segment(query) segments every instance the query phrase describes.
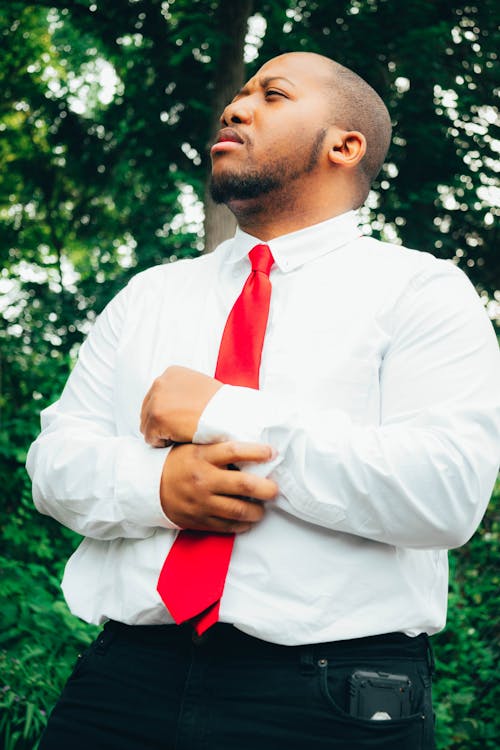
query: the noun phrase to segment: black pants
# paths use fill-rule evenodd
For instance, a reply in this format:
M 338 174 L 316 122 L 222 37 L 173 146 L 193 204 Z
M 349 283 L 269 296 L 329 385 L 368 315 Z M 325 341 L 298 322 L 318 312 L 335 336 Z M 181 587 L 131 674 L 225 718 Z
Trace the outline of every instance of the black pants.
M 434 749 L 428 638 L 424 635 L 413 639 L 397 634 L 342 642 L 293 647 L 277 646 L 245 635 L 228 625 L 218 624 L 197 642 L 188 626 L 128 626 L 110 622 L 78 662 L 52 714 L 39 750 L 317 750 L 430 750 Z M 371 720 L 349 716 L 348 677 L 358 669 L 409 675 L 411 682 L 411 716 L 395 720 Z

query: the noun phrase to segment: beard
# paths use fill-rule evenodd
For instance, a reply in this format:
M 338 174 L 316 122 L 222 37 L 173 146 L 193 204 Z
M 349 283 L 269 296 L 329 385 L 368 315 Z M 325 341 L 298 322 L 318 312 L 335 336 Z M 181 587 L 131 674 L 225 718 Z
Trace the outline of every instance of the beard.
M 255 199 L 286 188 L 290 183 L 294 182 L 302 176 L 311 172 L 318 162 L 320 152 L 326 136 L 327 130 L 322 128 L 317 134 L 306 158 L 302 159 L 300 164 L 294 163 L 290 158 L 286 157 L 243 172 L 227 172 L 216 176 L 212 175 L 209 188 L 212 199 L 217 204 L 226 204 L 232 201 Z

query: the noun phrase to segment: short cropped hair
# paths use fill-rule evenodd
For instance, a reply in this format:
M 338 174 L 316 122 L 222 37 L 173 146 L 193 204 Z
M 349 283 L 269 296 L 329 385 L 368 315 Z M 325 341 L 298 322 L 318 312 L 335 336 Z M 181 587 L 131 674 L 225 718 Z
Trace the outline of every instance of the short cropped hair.
M 387 154 L 390 145 L 392 131 L 390 115 L 382 99 L 368 83 L 352 70 L 332 60 L 325 58 L 329 62 L 331 70 L 330 80 L 328 84 L 332 94 L 332 123 L 345 130 L 357 130 L 365 136 L 367 143 L 366 153 L 360 164 L 361 169 L 366 179 L 367 194 L 372 183 L 379 173 Z
M 315 56 L 324 61 L 326 73 L 325 81 L 331 103 L 331 119 L 328 124 L 335 125 L 347 131 L 357 130 L 365 136 L 367 145 L 366 152 L 359 166 L 358 205 L 362 204 L 366 198 L 373 182 L 379 173 L 387 154 L 390 145 L 392 132 L 390 115 L 382 99 L 368 83 L 352 70 L 325 56 L 306 52 L 297 52 L 292 54 Z

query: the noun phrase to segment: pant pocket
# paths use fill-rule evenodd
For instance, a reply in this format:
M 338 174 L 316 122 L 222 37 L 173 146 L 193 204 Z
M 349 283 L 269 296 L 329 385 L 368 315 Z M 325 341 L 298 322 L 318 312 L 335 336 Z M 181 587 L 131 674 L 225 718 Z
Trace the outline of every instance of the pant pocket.
M 75 662 L 69 674 L 67 681 L 68 682 L 72 681 L 78 678 L 84 668 L 86 662 L 90 652 L 91 646 L 78 654 Z
M 105 627 L 92 643 L 78 655 L 72 670 L 68 678 L 68 683 L 73 681 L 82 675 L 85 671 L 88 665 L 92 661 L 95 656 L 100 657 L 104 656 L 108 651 L 115 636 L 114 630 Z
M 320 692 L 325 706 L 329 711 L 336 727 L 335 731 L 338 738 L 347 740 L 345 747 L 354 750 L 427 750 L 424 744 L 424 735 L 427 718 L 422 705 L 411 707 L 415 712 L 404 718 L 377 720 L 360 718 L 350 715 L 346 705 L 348 686 L 348 676 L 355 669 L 331 667 L 327 659 L 320 659 L 318 663 L 318 675 Z M 420 679 L 419 674 L 412 674 L 412 680 Z M 405 674 L 411 670 L 399 669 Z M 421 699 L 419 694 L 419 704 Z

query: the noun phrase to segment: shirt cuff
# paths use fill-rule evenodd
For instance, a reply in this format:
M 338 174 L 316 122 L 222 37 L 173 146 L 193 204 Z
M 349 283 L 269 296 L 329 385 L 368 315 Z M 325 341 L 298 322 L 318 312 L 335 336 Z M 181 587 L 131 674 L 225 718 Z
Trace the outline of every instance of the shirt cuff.
M 223 385 L 210 400 L 201 415 L 196 432 L 193 438 L 193 443 L 207 444 L 232 440 L 255 442 L 262 442 L 268 426 L 283 421 L 282 408 L 277 402 L 276 397 L 254 389 L 239 386 Z
M 126 438 L 120 449 L 116 467 L 116 499 L 122 508 L 122 515 L 129 523 L 144 526 L 178 529 L 180 528 L 165 515 L 161 506 L 160 495 L 160 484 L 164 463 L 171 448 L 153 448 L 137 439 Z
M 238 467 L 247 469 L 260 476 L 268 476 L 282 461 L 286 446 L 286 433 L 281 434 L 280 430 L 273 430 L 273 435 L 270 434 L 270 427 L 283 424 L 287 421 L 288 409 L 275 395 L 249 388 L 238 386 L 225 385 L 219 389 L 206 406 L 200 418 L 197 430 L 193 438 L 193 443 L 208 444 L 227 441 L 235 441 L 268 444 L 275 450 L 275 456 L 270 461 L 260 464 L 250 464 L 240 463 Z

